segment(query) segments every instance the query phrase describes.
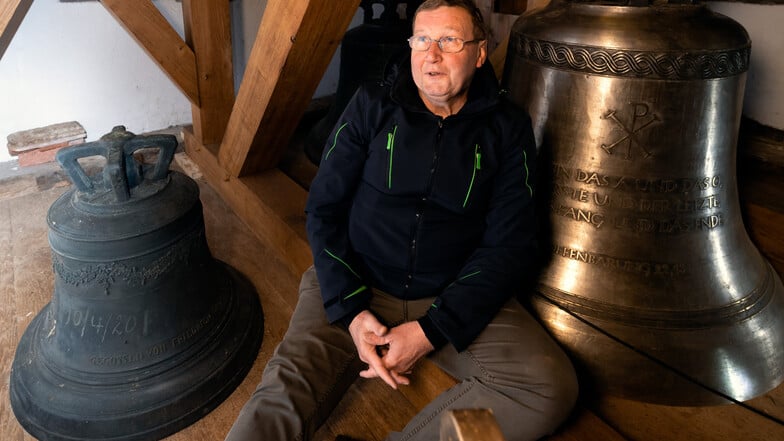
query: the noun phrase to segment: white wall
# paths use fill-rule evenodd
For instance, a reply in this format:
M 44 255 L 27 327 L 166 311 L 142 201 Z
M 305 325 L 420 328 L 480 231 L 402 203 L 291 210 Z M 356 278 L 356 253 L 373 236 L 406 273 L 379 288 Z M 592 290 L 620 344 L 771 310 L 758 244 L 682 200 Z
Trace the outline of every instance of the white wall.
M 0 62 L 0 161 L 11 159 L 6 148 L 7 135 L 14 132 L 66 121 L 76 120 L 84 126 L 89 140 L 97 139 L 116 125 L 123 124 L 131 131 L 139 133 L 190 122 L 190 103 L 99 2 L 62 3 L 52 0 L 35 0 Z M 158 0 L 157 4 L 167 16 L 180 16 L 180 24 L 174 28 L 182 32 L 181 7 L 175 0 Z
M 763 5 L 723 2 L 710 2 L 709 7 L 714 11 L 729 16 L 745 27 L 752 41 L 751 62 L 747 78 L 743 114 L 749 118 L 768 126 L 784 130 L 784 56 L 784 31 L 781 27 L 784 23 L 784 5 Z
M 73 120 L 82 124 L 87 132 L 87 141 L 96 140 L 120 123 L 133 132 L 141 133 L 191 122 L 191 107 L 189 101 L 100 3 L 96 1 L 63 3 L 53 0 L 35 0 L 0 61 L 0 162 L 12 160 L 7 149 L 7 136 L 15 132 Z M 267 0 L 231 0 L 233 59 L 235 70 L 235 92 L 239 87 Z M 174 0 L 153 0 L 157 7 L 182 37 L 184 32 L 181 3 Z M 333 94 L 337 86 L 339 50 L 314 96 Z M 356 15 L 353 26 L 360 23 L 361 15 Z

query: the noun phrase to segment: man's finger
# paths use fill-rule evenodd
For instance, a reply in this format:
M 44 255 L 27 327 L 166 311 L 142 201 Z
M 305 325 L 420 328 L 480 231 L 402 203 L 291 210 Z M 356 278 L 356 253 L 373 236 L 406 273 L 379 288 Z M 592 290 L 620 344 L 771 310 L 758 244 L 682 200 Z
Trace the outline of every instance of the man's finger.
M 406 385 L 406 386 L 410 384 L 410 380 L 404 375 L 403 374 L 392 371 L 390 371 L 392 377 L 397 384 Z
M 387 344 L 388 342 L 386 337 L 377 335 L 371 332 L 367 332 L 362 335 L 363 341 L 371 345 L 376 346 L 382 346 Z
M 397 389 L 397 383 L 392 376 L 389 370 L 386 369 L 380 357 L 374 355 L 369 362 L 369 368 L 373 370 L 377 376 L 381 378 L 387 384 L 394 389 Z
M 368 379 L 375 378 L 379 377 L 378 376 L 373 369 L 369 368 L 364 370 L 363 370 L 359 372 L 360 377 Z

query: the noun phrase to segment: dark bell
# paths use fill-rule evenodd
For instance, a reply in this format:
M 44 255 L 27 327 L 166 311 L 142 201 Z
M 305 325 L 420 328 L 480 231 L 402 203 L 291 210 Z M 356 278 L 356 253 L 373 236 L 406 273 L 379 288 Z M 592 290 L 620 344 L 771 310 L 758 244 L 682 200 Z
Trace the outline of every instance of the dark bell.
M 255 360 L 263 337 L 263 315 L 255 288 L 237 271 L 212 257 L 207 244 L 198 186 L 191 178 L 168 169 L 178 142 L 172 135 L 136 136 L 120 126 L 98 141 L 60 150 L 57 159 L 76 185 L 51 205 L 47 217 L 54 274 L 53 298 L 30 323 L 17 348 L 10 379 L 10 397 L 13 410 L 21 425 L 36 438 L 51 440 L 149 440 L 163 438 L 198 420 L 228 397 L 245 376 Z M 102 172 L 90 175 L 77 160 L 97 155 L 107 158 Z M 157 162 L 149 166 L 134 157 L 147 148 L 158 149 Z

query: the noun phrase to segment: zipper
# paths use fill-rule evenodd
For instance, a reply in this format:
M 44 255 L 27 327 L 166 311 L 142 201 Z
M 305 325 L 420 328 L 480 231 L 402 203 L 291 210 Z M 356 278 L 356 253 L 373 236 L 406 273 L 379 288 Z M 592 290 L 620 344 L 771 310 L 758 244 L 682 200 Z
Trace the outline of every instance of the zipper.
M 394 142 L 397 128 L 397 124 L 393 128 L 392 132 L 387 134 L 387 143 L 386 148 L 388 152 L 388 163 L 387 182 L 387 186 L 390 190 L 392 186 L 392 168 L 393 164 Z
M 477 173 L 481 168 L 481 148 L 479 144 L 475 144 L 474 153 L 474 161 L 471 179 L 469 185 L 462 207 L 465 208 L 470 197 Z
M 435 170 L 437 166 L 439 158 L 439 150 L 442 140 L 444 124 L 443 119 L 438 118 L 437 123 L 437 129 L 435 141 L 433 145 L 433 154 L 429 176 L 425 191 L 422 195 L 421 202 L 417 207 L 417 213 L 420 214 L 411 232 L 412 241 L 408 248 L 408 261 L 407 274 L 411 275 L 413 270 L 416 257 L 416 243 L 414 242 L 422 222 L 422 218 L 421 214 L 425 206 L 425 202 L 430 194 L 432 189 Z M 408 286 L 406 286 L 404 297 L 408 295 Z

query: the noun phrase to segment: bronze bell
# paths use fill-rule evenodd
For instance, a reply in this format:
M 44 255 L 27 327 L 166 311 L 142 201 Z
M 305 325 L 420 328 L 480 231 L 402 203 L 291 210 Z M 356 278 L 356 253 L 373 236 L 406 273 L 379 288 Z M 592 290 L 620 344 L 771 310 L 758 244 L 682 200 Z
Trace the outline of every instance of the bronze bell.
M 160 439 L 196 421 L 223 401 L 243 379 L 256 358 L 263 335 L 263 316 L 255 288 L 237 271 L 212 257 L 208 248 L 198 186 L 190 177 L 168 169 L 178 143 L 172 135 L 135 136 L 120 125 L 98 141 L 58 151 L 57 159 L 76 185 L 56 200 L 49 209 L 47 218 L 54 274 L 53 298 L 31 322 L 18 345 L 11 372 L 10 395 L 13 410 L 22 427 L 39 439 L 96 440 L 101 439 L 130 440 Z M 102 173 L 90 174 L 78 160 L 95 155 L 106 157 Z M 157 161 L 152 166 L 136 160 L 135 153 L 145 148 L 158 149 Z
M 743 226 L 736 179 L 736 147 L 751 46 L 747 32 L 736 22 L 693 2 L 554 1 L 542 10 L 519 18 L 512 28 L 503 82 L 515 101 L 531 113 L 540 156 L 542 212 L 548 214 L 549 244 L 545 244 L 547 259 L 532 306 L 553 335 L 570 351 L 577 365 L 587 374 L 584 385 L 632 399 L 672 405 L 704 405 L 746 400 L 772 390 L 784 380 L 784 292 L 780 278 L 751 242 Z

